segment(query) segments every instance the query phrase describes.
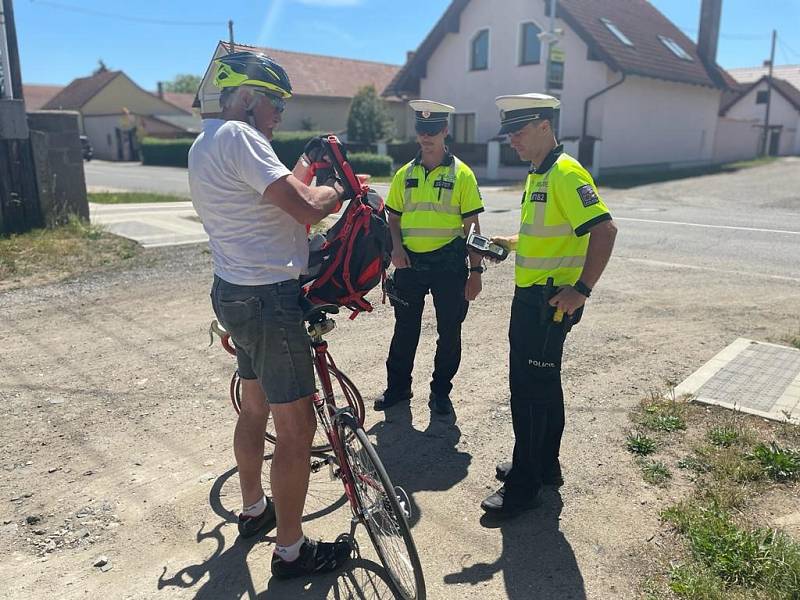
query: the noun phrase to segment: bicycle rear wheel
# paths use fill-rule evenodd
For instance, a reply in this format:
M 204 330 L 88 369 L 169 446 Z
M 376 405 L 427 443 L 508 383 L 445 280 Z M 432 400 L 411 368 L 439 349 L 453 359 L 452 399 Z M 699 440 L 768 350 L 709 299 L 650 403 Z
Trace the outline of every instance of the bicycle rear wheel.
M 352 480 L 361 520 L 365 525 L 378 555 L 389 575 L 394 592 L 404 600 L 424 600 L 426 596 L 424 578 L 417 551 L 407 521 L 406 512 L 410 510 L 409 500 L 403 490 L 393 486 L 375 450 L 363 429 L 355 423 L 354 419 L 345 417 L 337 420 L 336 425 Z
M 360 426 L 364 424 L 365 413 L 363 400 L 359 392 L 351 380 L 343 373 L 329 364 L 328 370 L 333 387 L 334 397 L 346 399 L 346 406 L 350 406 Z M 230 387 L 231 400 L 235 411 L 239 413 L 241 405 L 241 380 L 236 370 L 232 377 Z M 327 436 L 323 428 L 318 424 L 312 446 L 312 452 L 328 452 L 331 448 Z M 274 426 L 271 416 L 268 420 L 265 439 L 274 445 L 276 440 Z M 317 377 L 317 383 L 318 389 L 322 387 Z

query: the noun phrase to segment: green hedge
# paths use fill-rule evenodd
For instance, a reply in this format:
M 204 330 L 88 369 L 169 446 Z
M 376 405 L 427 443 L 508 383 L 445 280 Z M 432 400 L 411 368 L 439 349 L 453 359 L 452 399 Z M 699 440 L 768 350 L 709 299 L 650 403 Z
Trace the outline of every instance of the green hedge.
M 274 137 L 271 143 L 279 159 L 287 168 L 292 169 L 300 156 L 309 140 L 322 134 L 325 132 L 303 131 L 279 131 L 274 133 Z
M 146 165 L 187 167 L 189 150 L 194 140 L 189 138 L 183 139 L 170 139 L 144 138 L 141 143 L 142 162 Z M 316 132 L 300 131 L 298 132 L 276 132 L 272 142 L 272 146 L 281 162 L 289 168 L 293 168 L 308 141 L 312 138 L 322 134 Z M 349 153 L 348 157 L 352 166 L 356 172 L 378 176 L 387 176 L 391 174 L 392 164 L 392 157 L 366 153 Z
M 387 176 L 391 175 L 392 169 L 392 157 L 368 153 L 353 153 L 348 155 L 348 159 L 355 173 L 359 174 L 367 174 L 375 176 Z
M 192 138 L 170 139 L 166 139 L 150 138 L 146 137 L 141 142 L 140 147 L 143 165 L 170 166 L 187 167 L 189 150 L 194 141 Z

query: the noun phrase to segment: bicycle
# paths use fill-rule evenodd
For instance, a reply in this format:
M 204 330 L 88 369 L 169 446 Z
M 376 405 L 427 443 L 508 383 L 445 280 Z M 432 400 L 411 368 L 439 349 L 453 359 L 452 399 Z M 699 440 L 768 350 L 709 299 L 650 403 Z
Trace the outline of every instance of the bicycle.
M 336 305 L 313 305 L 303 314 L 313 349 L 315 370 L 322 394 L 315 393 L 313 399 L 319 428 L 311 451 L 317 453 L 332 452 L 312 459 L 311 468 L 315 473 L 326 467 L 330 469 L 331 477 L 341 479 L 352 513 L 350 536 L 353 540 L 356 527 L 360 524 L 364 525 L 382 564 L 389 575 L 391 588 L 401 600 L 425 600 L 426 594 L 424 578 L 417 551 L 408 524 L 411 506 L 408 495 L 401 487 L 393 485 L 376 451 L 363 428 L 364 416 L 363 399 L 352 381 L 338 369 L 328 350 L 328 345 L 323 336 L 335 329 L 335 321 L 327 316 L 340 312 Z M 211 325 L 209 332 L 213 343 L 213 335 L 218 334 L 224 349 L 235 356 L 236 350 L 224 328 L 215 320 Z M 240 391 L 241 385 L 237 370 L 232 377 L 230 385 L 231 402 L 238 414 L 241 403 Z M 339 384 L 348 406 L 336 407 L 333 381 Z M 270 425 L 264 438 L 274 444 L 275 435 Z

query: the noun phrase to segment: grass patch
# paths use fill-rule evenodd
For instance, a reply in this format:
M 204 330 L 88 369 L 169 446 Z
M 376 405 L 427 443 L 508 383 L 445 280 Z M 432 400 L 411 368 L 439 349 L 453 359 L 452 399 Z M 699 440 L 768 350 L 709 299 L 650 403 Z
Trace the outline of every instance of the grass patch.
M 72 216 L 65 225 L 50 229 L 37 229 L 26 233 L 0 237 L 0 290 L 18 287 L 31 279 L 37 282 L 58 280 L 78 273 L 105 267 L 118 265 L 136 256 L 142 248 L 134 242 L 108 233 L 101 227 Z
M 729 447 L 739 439 L 739 430 L 735 427 L 725 425 L 717 426 L 709 430 L 707 437 L 712 444 L 719 447 Z
M 165 202 L 187 201 L 190 198 L 174 195 L 170 195 L 142 192 L 96 192 L 88 194 L 88 201 L 93 203 L 108 204 L 154 203 Z
M 708 462 L 696 456 L 689 455 L 679 460 L 677 464 L 679 468 L 692 471 L 696 473 L 706 473 L 710 471 L 711 467 Z
M 652 431 L 670 433 L 686 429 L 686 420 L 687 404 L 676 400 L 673 396 L 667 399 L 656 392 L 651 392 L 649 398 L 644 400 L 640 403 L 641 408 L 635 416 L 634 420 L 644 427 Z
M 779 482 L 791 481 L 800 477 L 800 452 L 787 448 L 783 448 L 774 442 L 768 445 L 762 443 L 757 445 L 749 457 L 758 463 L 765 474 L 772 479 Z
M 655 440 L 640 432 L 630 433 L 627 437 L 625 445 L 628 451 L 639 456 L 646 456 L 653 453 L 656 449 L 656 444 Z
M 644 481 L 652 485 L 663 486 L 673 477 L 669 469 L 663 462 L 653 460 L 647 461 L 643 460 L 640 464 Z
M 670 574 L 670 589 L 682 598 L 728 598 L 727 592 L 740 593 L 748 589 L 770 598 L 796 598 L 800 585 L 800 545 L 784 534 L 768 528 L 750 528 L 736 523 L 730 513 L 714 499 L 708 500 L 696 499 L 673 506 L 662 513 L 662 519 L 670 524 L 687 539 L 693 562 L 675 567 Z M 746 593 L 744 597 L 755 597 Z

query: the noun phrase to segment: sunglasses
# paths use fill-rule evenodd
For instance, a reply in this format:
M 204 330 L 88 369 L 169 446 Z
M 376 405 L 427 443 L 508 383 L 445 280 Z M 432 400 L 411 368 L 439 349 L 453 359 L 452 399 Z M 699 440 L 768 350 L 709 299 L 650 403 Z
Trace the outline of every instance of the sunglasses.
M 280 113 L 284 112 L 286 104 L 285 100 L 274 95 L 258 91 L 254 91 L 259 95 L 267 98 L 270 103 L 277 112 Z

